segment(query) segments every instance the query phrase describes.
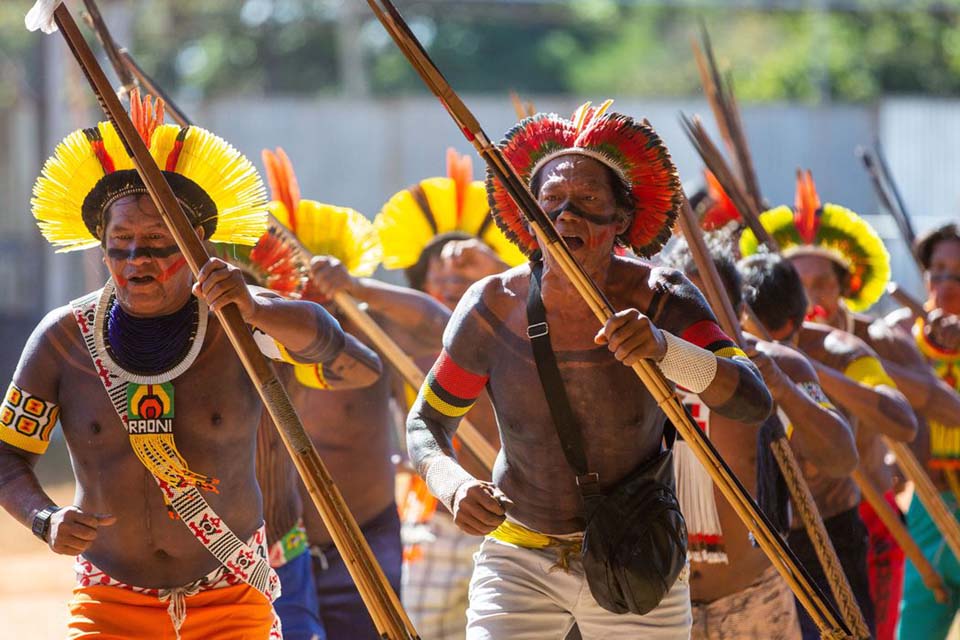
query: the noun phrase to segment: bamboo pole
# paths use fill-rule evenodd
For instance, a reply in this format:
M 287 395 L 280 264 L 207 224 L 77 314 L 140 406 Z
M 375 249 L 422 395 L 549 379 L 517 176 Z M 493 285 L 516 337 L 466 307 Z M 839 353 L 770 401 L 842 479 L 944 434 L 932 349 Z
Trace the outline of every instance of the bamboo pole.
M 771 449 L 783 476 L 800 519 L 810 539 L 839 609 L 847 625 L 858 639 L 866 639 L 870 637 L 869 629 L 825 527 L 819 511 L 779 420 L 774 412 L 769 419 L 777 419 L 779 436 L 771 444 Z M 708 299 L 726 333 L 742 346 L 744 342 L 739 322 L 702 234 L 688 202 L 685 197 L 679 218 L 680 226 L 701 277 Z
M 574 258 L 551 222 L 503 154 L 489 139 L 474 116 L 443 77 L 390 0 L 368 0 L 371 9 L 417 72 L 442 103 L 468 140 L 473 144 L 495 177 L 504 185 L 538 236 L 541 248 L 550 254 L 601 323 L 605 323 L 614 313 L 613 307 Z M 635 373 L 713 478 L 715 484 L 744 522 L 762 548 L 824 634 L 835 638 L 849 633 L 843 621 L 810 579 L 786 544 L 772 528 L 768 520 L 710 442 L 691 419 L 675 395 L 671 385 L 650 361 L 641 361 L 632 367 Z
M 391 588 L 328 472 L 304 430 L 288 397 L 270 364 L 260 353 L 236 306 L 229 305 L 216 313 L 225 332 L 257 389 L 336 545 L 341 553 L 380 634 L 385 638 L 398 640 L 418 637 L 402 608 L 395 606 Z M 183 213 L 173 193 L 126 113 L 66 6 L 61 3 L 52 15 L 72 53 L 81 67 L 105 113 L 114 125 L 146 187 L 195 276 L 209 258 L 199 238 Z

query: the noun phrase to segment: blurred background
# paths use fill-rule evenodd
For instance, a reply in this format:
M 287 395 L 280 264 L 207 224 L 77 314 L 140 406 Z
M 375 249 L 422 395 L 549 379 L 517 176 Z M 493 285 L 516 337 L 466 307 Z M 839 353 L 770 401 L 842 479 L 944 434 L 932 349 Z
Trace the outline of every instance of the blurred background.
M 690 44 L 701 22 L 709 28 L 720 64 L 733 80 L 763 190 L 771 204 L 791 203 L 797 167 L 812 168 L 822 198 L 864 213 L 889 243 L 896 279 L 918 295 L 920 280 L 891 219 L 880 209 L 854 149 L 880 141 L 918 232 L 960 216 L 960 29 L 960 0 L 395 0 L 418 36 L 492 137 L 499 138 L 517 119 L 508 94 L 512 89 L 539 109 L 568 114 L 582 101 L 615 98 L 615 110 L 648 118 L 665 140 L 687 185 L 702 181 L 700 162 L 678 126 L 678 112 L 702 113 L 712 132 L 716 130 L 701 92 Z M 115 38 L 196 123 L 225 137 L 259 165 L 261 148 L 283 146 L 294 162 L 305 197 L 356 208 L 372 218 L 391 194 L 424 177 L 443 174 L 445 147 L 472 150 L 360 0 L 100 0 L 101 11 Z M 55 255 L 41 238 L 30 215 L 30 190 L 43 162 L 63 135 L 103 118 L 90 91 L 60 37 L 26 32 L 22 20 L 32 0 L 0 2 L 0 379 L 9 380 L 27 335 L 46 311 L 101 285 L 105 278 L 98 252 Z M 70 480 L 69 464 L 61 447 L 41 463 L 48 477 Z M 21 592 L 0 592 L 0 598 L 32 599 Z M 83 4 L 72 0 L 70 7 L 78 16 Z M 26 604 L 18 613 L 33 616 Z

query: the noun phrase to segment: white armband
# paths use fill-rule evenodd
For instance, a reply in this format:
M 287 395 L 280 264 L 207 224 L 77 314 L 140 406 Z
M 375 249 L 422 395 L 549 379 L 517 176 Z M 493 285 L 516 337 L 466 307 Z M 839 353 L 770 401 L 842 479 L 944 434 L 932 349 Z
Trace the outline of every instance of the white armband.
M 451 457 L 443 455 L 434 457 L 427 469 L 424 479 L 432 495 L 452 513 L 457 492 L 462 485 L 476 479 L 470 474 Z
M 716 355 L 710 351 L 697 346 L 677 337 L 666 331 L 661 331 L 668 346 L 664 357 L 657 363 L 661 371 L 666 378 L 695 394 L 700 393 L 710 386 L 716 375 L 718 365 Z

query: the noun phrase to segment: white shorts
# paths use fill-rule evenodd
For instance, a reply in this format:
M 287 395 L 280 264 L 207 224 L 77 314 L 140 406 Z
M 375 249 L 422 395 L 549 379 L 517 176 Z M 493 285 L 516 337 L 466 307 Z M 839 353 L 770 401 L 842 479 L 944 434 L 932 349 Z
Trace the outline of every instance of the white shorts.
M 645 615 L 615 614 L 600 607 L 591 595 L 579 557 L 571 558 L 569 572 L 553 568 L 558 557 L 551 549 L 525 549 L 486 537 L 475 557 L 475 566 L 469 593 L 470 606 L 467 612 L 467 640 L 563 640 L 575 622 L 584 640 L 626 637 L 641 637 L 647 640 L 679 640 L 689 638 L 692 622 L 689 592 L 689 570 L 685 569 L 657 608 Z

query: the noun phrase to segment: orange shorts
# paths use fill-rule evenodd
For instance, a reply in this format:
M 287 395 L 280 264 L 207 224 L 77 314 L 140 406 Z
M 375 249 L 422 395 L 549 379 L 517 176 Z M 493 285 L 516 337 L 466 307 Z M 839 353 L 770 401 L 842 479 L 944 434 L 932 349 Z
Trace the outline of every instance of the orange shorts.
M 70 612 L 67 639 L 95 637 L 99 640 L 123 640 L 135 637 L 149 637 L 156 640 L 206 640 L 214 638 L 228 640 L 268 640 L 275 617 L 271 603 L 264 594 L 244 582 L 234 586 L 206 590 L 184 597 L 187 614 L 178 633 L 171 620 L 168 600 L 114 586 L 77 586 L 69 606 Z

